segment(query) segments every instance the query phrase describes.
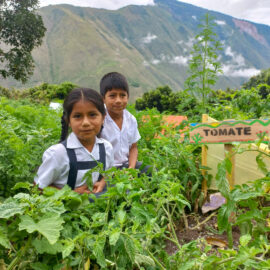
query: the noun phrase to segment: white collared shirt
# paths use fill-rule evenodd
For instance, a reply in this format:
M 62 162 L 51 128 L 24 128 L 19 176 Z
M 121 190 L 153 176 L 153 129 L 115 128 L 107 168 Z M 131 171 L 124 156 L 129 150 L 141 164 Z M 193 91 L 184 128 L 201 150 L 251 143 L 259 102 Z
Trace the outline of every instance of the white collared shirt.
M 121 130 L 110 116 L 108 112 L 107 113 L 104 122 L 104 126 L 101 133 L 101 137 L 107 140 L 111 143 L 113 147 L 114 157 L 114 166 L 120 166 L 128 161 L 129 157 L 129 151 L 131 146 L 138 141 L 141 137 L 139 133 L 138 128 L 137 121 L 135 117 L 125 109 L 123 112 L 123 122 Z
M 34 180 L 37 185 L 42 189 L 52 184 L 61 189 L 67 182 L 69 172 L 70 168 L 68 155 L 64 145 L 60 143 L 50 147 L 44 152 L 41 165 L 38 170 L 37 174 Z M 92 152 L 89 152 L 80 142 L 74 133 L 71 133 L 67 139 L 67 148 L 74 149 L 78 161 L 91 161 L 100 159 L 99 154 L 99 148 L 98 144 L 104 143 L 106 155 L 106 171 L 113 166 L 113 152 L 112 145 L 108 141 L 96 137 L 96 140 Z M 82 180 L 84 175 L 89 169 L 84 170 L 78 170 L 77 179 L 76 178 L 75 188 L 81 186 L 85 184 L 86 180 Z M 98 172 L 92 172 L 92 178 L 94 184 L 98 180 L 99 174 Z

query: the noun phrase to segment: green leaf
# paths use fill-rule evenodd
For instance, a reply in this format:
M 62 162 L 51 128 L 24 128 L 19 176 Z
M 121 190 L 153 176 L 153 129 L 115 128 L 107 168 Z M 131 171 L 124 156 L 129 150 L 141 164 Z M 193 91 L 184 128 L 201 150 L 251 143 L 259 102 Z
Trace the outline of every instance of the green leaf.
M 136 250 L 135 246 L 133 242 L 130 238 L 126 237 L 124 241 L 124 245 L 127 253 L 132 263 L 136 262 L 135 261 L 135 256 Z
M 151 257 L 141 254 L 135 254 L 135 263 L 139 265 L 143 264 L 145 265 L 149 265 L 154 267 L 155 266 L 155 262 L 154 261 Z
M 62 230 L 62 223 L 64 222 L 62 218 L 55 214 L 50 213 L 48 214 L 43 216 L 37 223 L 29 216 L 21 216 L 21 221 L 19 224 L 19 230 L 25 230 L 29 233 L 34 233 L 32 232 L 37 231 L 45 237 L 47 238 L 50 244 L 55 244 L 58 239 L 60 235 L 60 231 Z
M 95 213 L 92 217 L 93 223 L 92 222 L 92 227 L 94 227 L 103 226 L 105 223 L 106 218 L 107 214 L 105 213 L 97 212 L 99 213 Z
M 48 266 L 48 265 L 44 263 L 36 262 L 37 263 L 32 263 L 31 265 L 32 269 L 37 270 L 50 270 L 50 266 Z
M 38 253 L 41 254 L 45 253 L 54 255 L 61 252 L 63 248 L 62 244 L 59 242 L 58 242 L 54 244 L 50 244 L 46 238 L 41 238 L 43 239 L 34 239 L 32 242 L 33 245 Z
M 244 235 L 242 235 L 239 240 L 240 241 L 240 245 L 242 246 L 246 246 L 250 241 L 251 240 L 251 236 L 248 234 Z
M 0 227 L 0 245 L 1 245 L 6 248 L 8 249 L 12 248 L 11 247 L 8 237 L 7 232 L 7 230 L 6 230 L 2 227 Z
M 24 213 L 24 209 L 22 209 L 22 206 L 26 206 L 25 204 L 21 204 L 13 202 L 8 202 L 10 203 L 4 203 L 0 205 L 0 218 L 8 219 L 9 218 L 17 214 L 21 214 L 20 215 Z
M 235 211 L 235 206 L 234 202 L 230 201 L 229 200 L 226 204 L 222 205 L 222 206 L 219 210 L 217 219 L 218 221 L 218 227 L 221 232 L 225 231 L 228 227 L 230 223 L 229 222 L 229 218 L 232 212 Z
M 114 245 L 112 246 L 116 245 L 117 242 L 120 236 L 120 232 L 121 233 L 119 229 L 118 228 L 113 231 L 112 232 L 109 236 L 109 241 L 110 245 Z
M 262 154 L 259 154 L 256 158 L 256 160 L 258 167 L 261 171 L 263 173 L 266 175 L 268 172 L 267 166 L 266 165 L 262 158 Z
M 233 199 L 238 202 L 238 201 L 247 200 L 252 198 L 256 198 L 262 195 L 260 192 L 243 192 L 239 191 L 241 192 L 235 192 L 233 195 Z
M 120 224 L 123 225 L 125 221 L 126 217 L 126 212 L 122 210 L 119 210 L 117 213 L 117 217 Z
M 107 265 L 106 262 L 103 249 L 104 249 L 105 240 L 106 240 L 105 236 L 100 236 L 102 237 L 97 237 L 96 241 L 94 245 L 93 252 L 96 257 L 98 264 L 104 268 L 106 268 Z
M 29 190 L 30 190 L 33 185 L 33 184 L 28 183 L 30 182 L 18 182 L 20 183 L 16 183 L 16 185 L 11 189 L 14 190 L 15 190 L 23 188 Z
M 125 184 L 123 183 L 117 183 L 116 186 L 117 191 L 121 194 L 122 194 L 125 187 Z
M 226 166 L 225 162 L 223 162 L 218 164 L 218 169 L 216 177 L 216 184 L 218 188 L 218 189 L 225 198 L 228 199 L 230 198 L 230 190 L 228 181 L 226 177 Z
M 69 256 L 74 249 L 75 247 L 74 242 L 71 240 L 66 240 L 65 239 L 63 248 L 62 253 L 62 257 L 65 258 Z

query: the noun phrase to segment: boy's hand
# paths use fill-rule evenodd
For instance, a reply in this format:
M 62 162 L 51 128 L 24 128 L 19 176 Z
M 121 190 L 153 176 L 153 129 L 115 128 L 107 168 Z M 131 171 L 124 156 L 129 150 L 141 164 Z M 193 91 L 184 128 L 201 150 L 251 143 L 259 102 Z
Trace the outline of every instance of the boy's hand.
M 74 191 L 80 194 L 86 193 L 89 194 L 92 192 L 89 190 L 87 185 L 83 185 L 83 186 L 78 187 L 74 189 Z
M 102 179 L 94 184 L 93 189 L 93 193 L 97 193 L 102 192 L 106 184 L 105 180 L 103 177 Z

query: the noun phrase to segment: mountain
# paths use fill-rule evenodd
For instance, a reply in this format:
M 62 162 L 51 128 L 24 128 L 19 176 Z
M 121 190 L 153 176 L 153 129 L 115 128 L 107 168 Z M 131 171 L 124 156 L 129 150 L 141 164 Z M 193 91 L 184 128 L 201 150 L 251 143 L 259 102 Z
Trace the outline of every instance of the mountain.
M 40 9 L 47 32 L 42 45 L 33 52 L 36 67 L 34 74 L 24 87 L 33 86 L 45 82 L 57 84 L 68 80 L 81 86 L 91 87 L 98 90 L 100 78 L 106 73 L 112 71 L 122 72 L 127 77 L 131 87 L 131 100 L 160 85 L 168 85 L 175 91 L 183 88 L 187 73 L 187 67 L 193 40 L 198 31 L 198 24 L 206 12 L 215 17 L 216 26 L 215 31 L 218 37 L 224 43 L 224 50 L 220 56 L 223 66 L 224 76 L 220 77 L 217 87 L 225 89 L 238 87 L 250 77 L 260 70 L 270 67 L 270 27 L 268 26 L 237 19 L 220 13 L 211 11 L 174 0 L 155 0 L 155 6 L 128 6 L 115 11 L 65 5 L 57 5 L 45 7 Z M 4 80 L 0 85 L 8 87 L 22 87 L 19 83 L 11 80 Z

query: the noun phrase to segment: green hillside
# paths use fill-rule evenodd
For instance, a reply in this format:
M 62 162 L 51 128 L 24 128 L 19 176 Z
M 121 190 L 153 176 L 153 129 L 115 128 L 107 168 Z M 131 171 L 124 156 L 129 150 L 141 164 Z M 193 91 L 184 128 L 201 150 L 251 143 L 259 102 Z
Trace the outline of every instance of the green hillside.
M 175 90 L 182 89 L 186 76 L 187 64 L 192 44 L 192 40 L 197 33 L 199 20 L 207 10 L 173 0 L 156 0 L 155 6 L 129 6 L 115 11 L 62 5 L 44 7 L 40 11 L 47 30 L 42 46 L 33 52 L 36 68 L 33 76 L 25 86 L 11 80 L 2 81 L 1 86 L 12 87 L 29 87 L 45 82 L 58 84 L 67 81 L 83 86 L 87 86 L 98 89 L 99 81 L 103 74 L 110 71 L 118 71 L 124 73 L 127 77 L 132 89 L 131 94 L 131 101 L 146 91 L 155 88 L 160 85 L 168 85 Z M 251 76 L 254 71 L 268 68 L 270 64 L 270 27 L 238 20 L 220 13 L 210 12 L 215 17 L 217 25 L 216 30 L 219 38 L 224 44 L 224 53 L 220 56 L 224 66 L 224 75 L 220 79 L 217 86 L 224 89 L 228 87 L 238 87 Z

